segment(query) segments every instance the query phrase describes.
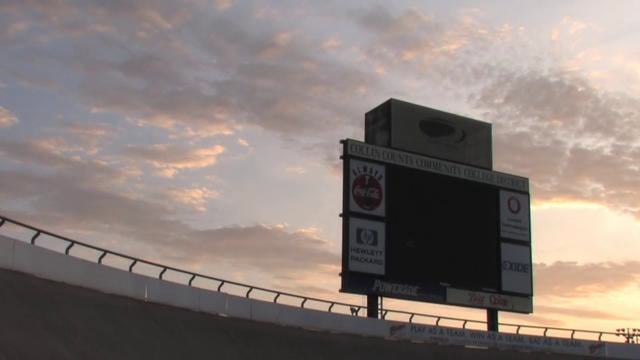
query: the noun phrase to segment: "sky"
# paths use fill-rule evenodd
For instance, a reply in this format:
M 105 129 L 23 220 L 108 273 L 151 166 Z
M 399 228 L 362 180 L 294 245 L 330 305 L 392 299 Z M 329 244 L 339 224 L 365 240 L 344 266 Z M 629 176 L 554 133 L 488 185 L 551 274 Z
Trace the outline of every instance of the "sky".
M 0 12 L 0 214 L 77 239 L 139 257 L 221 277 L 313 296 L 363 303 L 362 296 L 339 294 L 341 185 L 340 138 L 364 138 L 364 113 L 392 97 L 493 123 L 494 169 L 527 177 L 531 181 L 535 299 L 533 315 L 501 314 L 502 321 L 610 331 L 640 325 L 640 166 L 640 24 L 631 15 L 640 12 L 638 1 L 394 1 L 142 0 L 138 1 L 2 0 Z M 482 311 L 388 300 L 385 306 L 445 315 L 484 319 Z

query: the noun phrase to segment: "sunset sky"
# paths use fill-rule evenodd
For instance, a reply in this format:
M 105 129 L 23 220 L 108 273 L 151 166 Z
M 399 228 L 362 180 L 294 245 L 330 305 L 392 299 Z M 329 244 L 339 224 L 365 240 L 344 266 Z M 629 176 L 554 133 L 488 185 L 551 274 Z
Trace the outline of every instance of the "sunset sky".
M 364 112 L 392 97 L 493 123 L 494 169 L 531 178 L 535 315 L 502 315 L 502 321 L 613 331 L 618 327 L 640 327 L 640 29 L 638 1 L 379 1 L 110 0 L 0 0 L 0 213 L 67 236 L 140 257 L 218 276 L 313 296 L 362 303 L 362 297 L 339 294 L 341 171 L 339 139 L 364 139 Z M 482 311 L 390 301 L 395 308 L 482 319 Z

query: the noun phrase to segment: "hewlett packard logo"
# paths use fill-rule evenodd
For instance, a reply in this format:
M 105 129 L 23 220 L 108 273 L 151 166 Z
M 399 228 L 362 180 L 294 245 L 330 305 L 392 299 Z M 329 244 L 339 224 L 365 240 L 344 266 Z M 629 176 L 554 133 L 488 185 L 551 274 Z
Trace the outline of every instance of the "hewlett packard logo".
M 363 228 L 356 228 L 356 243 L 361 245 L 374 246 L 378 246 L 378 232 L 375 230 Z

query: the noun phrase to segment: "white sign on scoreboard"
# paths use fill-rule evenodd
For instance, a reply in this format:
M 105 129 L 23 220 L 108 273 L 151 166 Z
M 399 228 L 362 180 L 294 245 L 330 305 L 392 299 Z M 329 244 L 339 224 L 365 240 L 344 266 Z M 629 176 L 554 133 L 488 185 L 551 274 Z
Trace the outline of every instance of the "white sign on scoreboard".
M 349 221 L 349 257 L 348 266 L 350 271 L 360 272 L 381 275 L 385 275 L 385 223 L 352 217 Z
M 385 189 L 386 185 L 385 172 L 385 166 L 378 164 L 351 159 L 349 167 L 349 184 L 350 210 L 356 212 L 372 215 L 381 216 L 385 216 L 385 210 L 386 196 Z
M 529 199 L 529 195 L 502 190 L 500 190 L 500 237 L 527 242 L 530 242 L 530 222 Z
M 532 275 L 531 252 L 528 246 L 517 245 L 506 243 L 501 243 L 502 275 L 502 290 L 527 295 L 532 295 Z

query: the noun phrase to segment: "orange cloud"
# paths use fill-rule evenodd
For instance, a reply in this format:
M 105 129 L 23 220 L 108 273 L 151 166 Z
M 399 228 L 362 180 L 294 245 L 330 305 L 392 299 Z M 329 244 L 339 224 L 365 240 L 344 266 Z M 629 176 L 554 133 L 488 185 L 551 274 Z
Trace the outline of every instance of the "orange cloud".
M 224 153 L 225 149 L 223 146 L 219 145 L 205 148 L 191 149 L 169 144 L 158 144 L 145 147 L 141 146 L 130 146 L 125 151 L 125 155 L 130 159 L 145 161 L 158 169 L 157 175 L 170 178 L 174 176 L 181 170 L 198 169 L 209 167 L 215 165 L 220 154 Z
M 217 9 L 221 11 L 224 11 L 230 8 L 233 4 L 233 0 L 215 0 L 215 4 Z
M 331 37 L 322 42 L 322 47 L 323 49 L 330 50 L 338 48 L 342 45 L 340 39 L 335 37 Z
M 590 295 L 606 293 L 636 285 L 640 279 L 640 262 L 634 261 L 619 263 L 612 262 L 579 264 L 575 262 L 556 262 L 552 264 L 535 264 L 534 269 L 535 291 L 540 296 L 571 297 L 585 297 Z
M 170 188 L 166 190 L 166 192 L 170 199 L 179 203 L 190 206 L 197 211 L 202 212 L 207 211 L 206 204 L 210 199 L 216 198 L 221 194 L 217 191 L 203 186 L 202 187 L 184 188 Z
M 9 127 L 14 125 L 18 123 L 18 118 L 12 113 L 7 109 L 1 106 L 0 107 L 0 127 Z

